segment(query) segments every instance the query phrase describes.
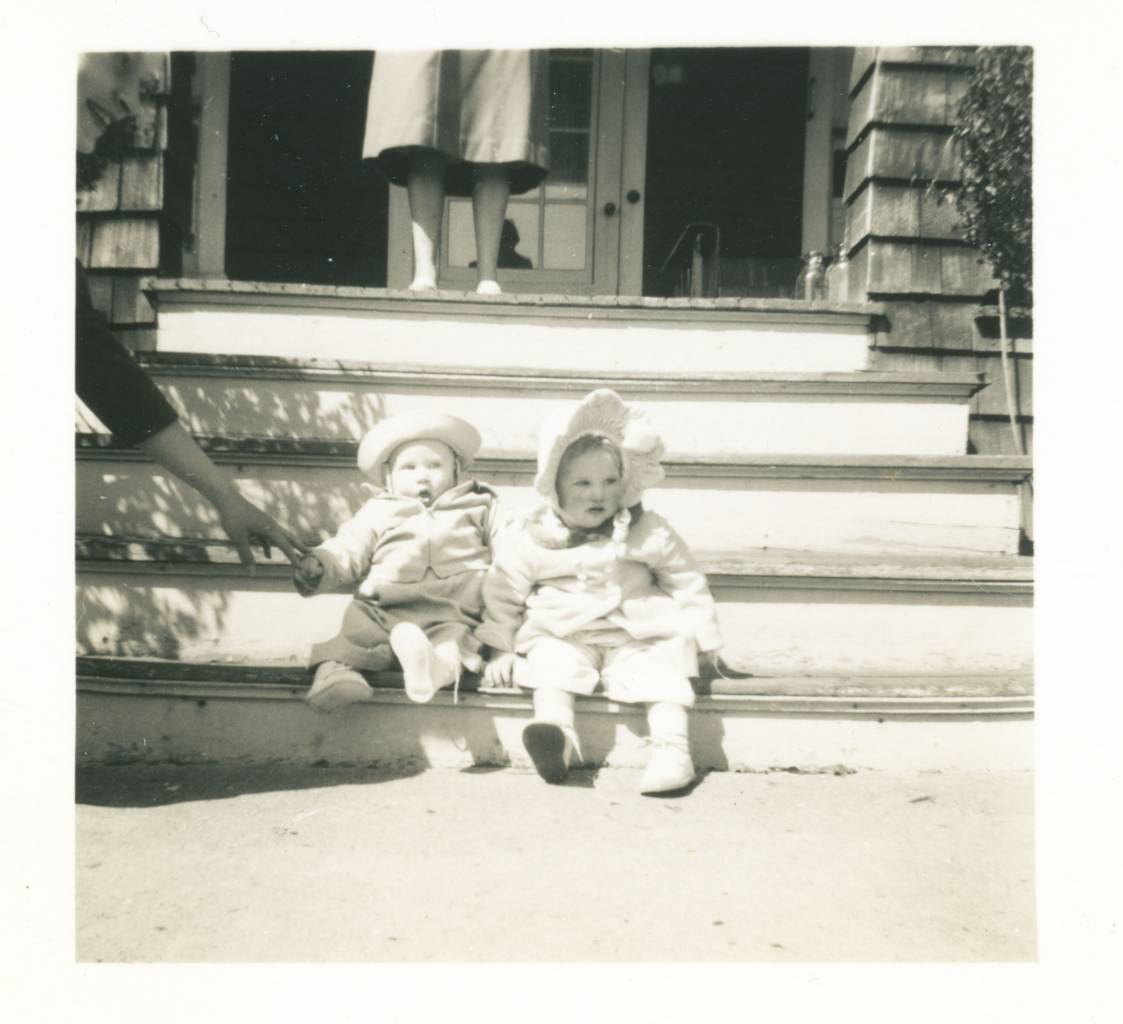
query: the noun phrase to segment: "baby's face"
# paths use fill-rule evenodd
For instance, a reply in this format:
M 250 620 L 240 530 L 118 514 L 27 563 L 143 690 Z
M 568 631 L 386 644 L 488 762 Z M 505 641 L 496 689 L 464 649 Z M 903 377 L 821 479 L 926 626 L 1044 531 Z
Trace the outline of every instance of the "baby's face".
M 407 443 L 396 450 L 391 459 L 388 483 L 391 494 L 419 499 L 427 507 L 441 494 L 454 485 L 456 478 L 455 456 L 451 449 L 443 442 L 432 440 L 421 440 Z
M 607 450 L 592 450 L 573 458 L 559 473 L 557 485 L 562 519 L 568 526 L 589 529 L 595 528 L 620 510 L 623 491 L 623 482 L 615 457 Z

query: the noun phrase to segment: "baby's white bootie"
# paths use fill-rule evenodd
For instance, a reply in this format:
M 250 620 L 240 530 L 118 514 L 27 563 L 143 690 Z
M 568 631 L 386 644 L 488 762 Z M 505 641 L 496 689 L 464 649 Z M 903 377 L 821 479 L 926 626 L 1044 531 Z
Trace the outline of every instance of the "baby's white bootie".
M 412 623 L 400 623 L 391 628 L 389 643 L 402 668 L 406 694 L 413 702 L 428 703 L 439 689 L 454 682 L 456 670 L 441 658 L 421 628 Z
M 640 793 L 649 795 L 670 792 L 683 789 L 691 784 L 695 777 L 694 765 L 690 754 L 688 741 L 683 737 L 664 737 L 653 740 L 654 750 L 640 782 Z
M 355 670 L 337 661 L 325 661 L 320 664 L 315 673 L 312 684 L 304 699 L 314 709 L 321 712 L 330 712 L 342 706 L 366 700 L 373 695 L 373 690 L 362 676 Z
M 486 295 L 497 295 L 503 292 L 497 281 L 490 279 L 479 280 L 476 290 L 477 294 Z
M 577 747 L 576 734 L 572 727 L 560 725 L 553 722 L 534 720 L 524 728 L 522 736 L 524 746 L 539 775 L 548 783 L 557 784 L 565 780 L 574 751 Z

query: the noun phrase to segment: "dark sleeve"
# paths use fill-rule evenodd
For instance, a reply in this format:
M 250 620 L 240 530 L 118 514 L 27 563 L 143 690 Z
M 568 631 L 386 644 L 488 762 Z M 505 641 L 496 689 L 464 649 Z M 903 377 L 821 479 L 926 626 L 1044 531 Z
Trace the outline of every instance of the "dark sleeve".
M 154 383 L 108 327 L 105 317 L 92 306 L 83 268 L 79 264 L 77 270 L 76 321 L 76 391 L 81 399 L 124 444 L 136 445 L 176 422 L 177 414 Z

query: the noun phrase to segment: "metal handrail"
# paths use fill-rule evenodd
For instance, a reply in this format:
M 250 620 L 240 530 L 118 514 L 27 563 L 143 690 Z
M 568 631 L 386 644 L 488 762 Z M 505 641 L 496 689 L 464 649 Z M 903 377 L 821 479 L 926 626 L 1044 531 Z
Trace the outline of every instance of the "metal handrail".
M 720 259 L 720 226 L 709 222 L 689 222 L 683 228 L 659 269 L 659 276 L 664 275 L 691 232 L 696 231 L 693 238 L 689 279 L 689 291 L 691 297 L 701 297 L 707 292 L 704 274 L 704 260 L 701 250 L 702 231 L 708 230 L 713 232 L 713 259 L 714 273 L 711 285 L 714 295 L 718 294 Z

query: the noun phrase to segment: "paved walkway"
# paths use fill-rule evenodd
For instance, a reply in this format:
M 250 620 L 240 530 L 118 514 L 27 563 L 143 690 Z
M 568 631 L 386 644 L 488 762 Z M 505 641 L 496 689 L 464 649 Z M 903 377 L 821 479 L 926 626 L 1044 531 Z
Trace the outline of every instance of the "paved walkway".
M 796 775 L 712 773 L 686 797 L 653 799 L 635 795 L 638 772 L 576 773 L 565 787 L 548 787 L 532 774 L 511 770 L 428 771 L 412 774 L 356 769 L 125 766 L 82 770 L 77 786 L 77 954 L 84 961 L 1015 961 L 1035 958 L 1032 775 L 1020 773 Z

